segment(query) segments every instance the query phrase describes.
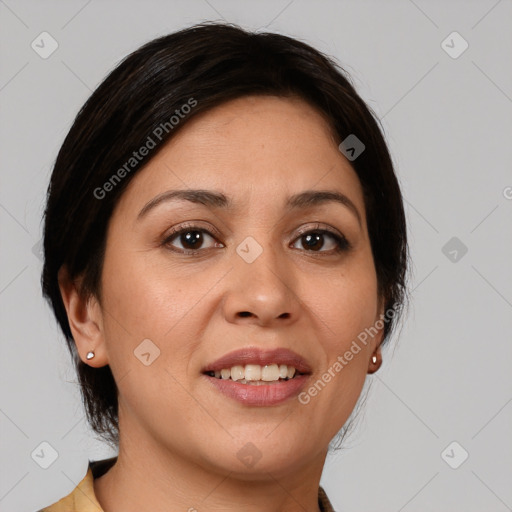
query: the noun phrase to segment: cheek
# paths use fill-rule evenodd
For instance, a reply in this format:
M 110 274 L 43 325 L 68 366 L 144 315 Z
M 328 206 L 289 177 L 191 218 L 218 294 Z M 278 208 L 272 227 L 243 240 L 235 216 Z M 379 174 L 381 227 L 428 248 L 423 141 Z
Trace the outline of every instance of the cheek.
M 117 322 L 119 328 L 123 328 L 135 336 L 162 339 L 198 303 L 198 299 L 207 293 L 210 279 L 203 273 L 198 272 L 187 274 L 176 269 L 172 265 L 162 264 L 161 258 L 158 264 L 147 254 L 139 252 L 120 258 L 120 252 L 112 252 L 106 256 L 103 278 L 105 306 Z
M 322 321 L 328 351 L 331 356 L 335 353 L 343 353 L 359 335 L 374 324 L 378 311 L 377 283 L 375 274 L 372 265 L 365 264 L 352 268 L 346 272 L 341 271 L 339 275 L 331 277 L 324 285 L 323 290 L 319 290 L 311 301 L 311 306 L 316 314 Z
M 199 274 L 187 276 L 161 264 L 156 265 L 142 252 L 131 254 L 118 250 L 106 254 L 103 277 L 104 293 L 104 330 L 110 365 L 120 392 L 120 400 L 143 412 L 140 416 L 151 418 L 154 414 L 154 405 L 160 398 L 172 396 L 180 406 L 180 410 L 193 410 L 193 402 L 178 383 L 185 381 L 188 363 L 193 350 L 196 337 L 191 323 L 199 297 L 205 295 L 212 284 L 210 279 Z M 165 407 L 171 411 L 171 402 Z
M 129 383 L 119 385 L 121 391 L 131 396 L 143 396 L 154 393 L 155 389 L 169 386 L 173 390 L 165 389 L 174 396 L 180 396 L 180 387 L 175 388 L 175 383 L 170 374 L 183 383 L 188 377 L 193 356 L 201 342 L 201 330 L 211 314 L 212 290 L 227 270 L 219 267 L 198 270 L 197 266 L 189 269 L 177 268 L 160 255 L 156 258 L 142 252 L 134 252 L 113 251 L 105 257 L 104 278 L 104 301 L 105 305 L 104 330 L 110 365 L 116 380 L 134 370 L 132 381 L 137 376 L 138 385 L 132 390 Z M 144 358 L 137 360 L 137 355 L 148 353 L 150 362 L 157 356 L 148 368 L 144 366 Z

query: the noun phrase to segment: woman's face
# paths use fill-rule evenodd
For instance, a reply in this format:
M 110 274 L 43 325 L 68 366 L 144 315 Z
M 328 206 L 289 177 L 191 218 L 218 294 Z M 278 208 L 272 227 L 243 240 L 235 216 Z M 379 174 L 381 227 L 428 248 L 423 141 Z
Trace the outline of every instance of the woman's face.
M 121 439 L 146 450 L 163 450 L 207 468 L 253 475 L 260 473 L 285 474 L 324 456 L 329 442 L 346 421 L 360 394 L 371 359 L 382 333 L 362 344 L 357 337 L 380 318 L 376 276 L 368 234 L 361 185 L 351 165 L 340 152 L 323 118 L 312 107 L 297 99 L 252 96 L 228 102 L 193 119 L 133 178 L 110 219 L 102 279 L 102 301 L 98 309 L 102 345 L 118 386 Z M 265 362 L 264 378 L 275 378 L 275 363 L 298 367 L 288 350 L 303 358 L 305 375 L 260 386 L 224 379 L 228 375 L 258 379 L 260 364 L 246 369 L 245 363 Z M 249 350 L 219 364 L 225 369 L 220 379 L 205 372 L 220 358 L 242 349 Z M 342 201 L 330 200 L 314 195 L 321 191 L 340 195 Z M 192 190 L 206 191 L 221 197 L 210 201 Z M 188 192 L 188 197 L 170 195 L 171 191 Z M 316 392 L 308 392 L 321 377 Z M 265 352 L 284 348 L 266 358 Z M 352 348 L 353 359 L 343 357 Z M 251 349 L 263 351 L 261 359 Z

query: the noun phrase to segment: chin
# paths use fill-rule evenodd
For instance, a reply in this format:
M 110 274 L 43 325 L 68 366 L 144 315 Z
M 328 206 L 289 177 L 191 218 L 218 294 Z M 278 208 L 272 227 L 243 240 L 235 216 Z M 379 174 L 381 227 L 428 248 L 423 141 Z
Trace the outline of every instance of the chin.
M 268 480 L 269 473 L 275 477 L 294 473 L 303 465 L 309 463 L 317 451 L 313 449 L 309 451 L 303 440 L 294 441 L 289 435 L 283 436 L 284 429 L 279 432 L 279 428 L 272 432 L 276 425 L 271 425 L 264 433 L 256 434 L 248 429 L 242 434 L 236 435 L 231 439 L 227 439 L 222 443 L 216 444 L 221 448 L 219 453 L 212 457 L 211 450 L 211 445 L 204 447 L 209 450 L 208 459 L 221 470 L 236 473 L 239 479 L 246 480 Z

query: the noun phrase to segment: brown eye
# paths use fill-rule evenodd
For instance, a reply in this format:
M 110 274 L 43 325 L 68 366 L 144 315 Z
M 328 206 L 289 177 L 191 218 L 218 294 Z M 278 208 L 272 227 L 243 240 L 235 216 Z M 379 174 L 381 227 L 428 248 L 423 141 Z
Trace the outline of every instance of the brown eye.
M 182 245 L 186 249 L 192 249 L 192 250 L 200 248 L 204 242 L 204 236 L 202 232 L 198 231 L 188 231 L 181 233 L 178 237 L 178 239 Z
M 325 230 L 316 230 L 304 233 L 299 237 L 295 243 L 300 242 L 301 246 L 297 248 L 302 248 L 309 252 L 337 252 L 345 250 L 349 248 L 349 244 L 347 240 L 335 233 Z
M 223 245 L 216 242 L 216 240 L 210 232 L 202 228 L 192 227 L 185 227 L 173 233 L 164 241 L 164 245 L 169 246 L 172 250 L 176 250 L 178 252 L 197 251 L 201 249 L 206 249 L 214 247 L 223 247 Z M 209 244 L 209 247 L 204 247 L 204 244 Z
M 324 239 L 324 235 L 320 233 L 313 233 L 315 234 L 304 235 L 301 237 L 302 241 L 302 244 L 305 249 L 310 249 L 316 251 L 321 249 L 325 243 Z

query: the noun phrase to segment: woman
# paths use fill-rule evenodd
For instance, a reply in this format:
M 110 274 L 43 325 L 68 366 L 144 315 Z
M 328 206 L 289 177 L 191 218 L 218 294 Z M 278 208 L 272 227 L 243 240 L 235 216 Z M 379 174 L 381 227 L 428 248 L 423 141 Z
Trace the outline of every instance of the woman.
M 72 493 L 44 511 L 241 510 L 261 511 L 334 510 L 319 483 L 331 439 L 346 425 L 360 395 L 367 375 L 379 370 L 383 346 L 388 339 L 404 301 L 407 258 L 406 227 L 401 194 L 386 145 L 374 117 L 335 63 L 304 43 L 278 34 L 249 33 L 233 25 L 204 23 L 152 41 L 128 56 L 101 84 L 80 111 L 57 157 L 49 188 L 45 215 L 43 288 L 67 340 L 77 368 L 88 419 L 94 430 L 120 449 L 116 458 L 91 462 L 88 473 Z

